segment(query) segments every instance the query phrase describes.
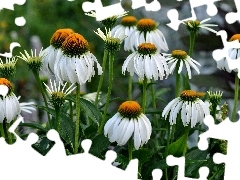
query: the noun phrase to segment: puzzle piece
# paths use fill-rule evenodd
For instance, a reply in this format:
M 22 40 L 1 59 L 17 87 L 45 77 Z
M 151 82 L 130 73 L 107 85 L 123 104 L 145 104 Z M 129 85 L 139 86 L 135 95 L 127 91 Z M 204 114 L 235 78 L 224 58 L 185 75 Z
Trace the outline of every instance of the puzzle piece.
M 224 180 L 230 180 L 234 178 L 232 177 L 239 177 L 240 175 L 240 156 L 239 151 L 240 147 L 240 143 L 238 143 L 238 139 L 240 135 L 240 121 L 235 122 L 231 122 L 229 118 L 227 118 L 219 124 L 215 126 L 213 117 L 209 115 L 205 117 L 204 122 L 208 127 L 209 129 L 205 132 L 199 135 L 200 139 L 198 145 L 199 149 L 204 150 L 206 150 L 208 146 L 208 138 L 213 138 L 217 139 L 226 140 L 228 141 L 227 150 L 227 154 L 225 155 L 218 153 L 214 154 L 213 159 L 215 163 L 225 163 L 225 167 Z
M 234 0 L 236 6 L 237 12 L 230 12 L 226 14 L 225 18 L 228 23 L 228 24 L 232 24 L 237 21 L 240 20 L 239 15 L 240 17 L 240 1 L 238 0 Z
M 217 61 L 219 61 L 225 58 L 226 58 L 227 62 L 228 62 L 228 66 L 230 70 L 238 69 L 238 76 L 240 79 L 240 59 L 234 59 L 234 60 L 229 57 L 229 52 L 228 54 L 229 49 L 234 48 L 240 48 L 240 43 L 237 41 L 238 40 L 229 42 L 227 36 L 227 34 L 225 30 L 221 30 L 215 35 L 220 35 L 223 43 L 224 47 L 225 48 L 221 49 L 214 50 L 212 54 L 214 59 Z
M 178 167 L 178 180 L 194 180 L 194 178 L 185 177 L 185 157 L 175 157 L 171 155 L 169 155 L 166 160 L 166 161 L 169 166 L 173 166 L 177 165 Z M 206 167 L 201 167 L 199 170 L 199 174 L 200 176 L 198 180 L 207 180 L 207 177 L 209 173 L 209 169 Z
M 10 45 L 10 52 L 0 53 L 0 56 L 7 57 L 7 58 L 11 58 L 12 56 L 12 52 L 15 47 L 21 47 L 21 45 L 20 44 L 16 42 L 12 42 Z
M 6 9 L 13 10 L 14 10 L 14 4 L 21 5 L 22 5 L 27 1 L 25 0 L 6 0 L 8 1 L 4 0 L 0 0 L 0 10 L 4 8 Z
M 39 174 L 33 179 L 37 180 L 44 179 L 38 171 L 44 167 L 43 171 L 45 177 L 47 174 L 47 179 L 76 179 L 77 176 L 80 179 L 98 179 L 113 180 L 111 179 L 119 180 L 126 179 L 133 180 L 137 180 L 138 172 L 138 159 L 131 160 L 125 171 L 112 165 L 112 162 L 117 158 L 116 152 L 110 150 L 106 153 L 105 160 L 102 160 L 90 154 L 89 153 L 92 141 L 87 139 L 87 140 L 82 141 L 81 145 L 84 150 L 84 153 L 68 156 L 66 155 L 63 143 L 60 138 L 59 134 L 53 129 L 47 132 L 47 136 L 50 140 L 55 141 L 55 145 L 53 147 L 46 156 L 43 156 L 33 149 L 31 145 L 38 141 L 38 136 L 33 133 L 29 135 L 26 141 L 25 141 L 18 137 L 14 131 L 17 127 L 19 123 L 23 121 L 23 117 L 19 117 L 8 130 L 15 135 L 17 140 L 13 145 L 7 145 L 3 138 L 0 138 L 0 159 L 1 157 L 0 170 L 1 176 L 7 179 L 15 179 L 20 178 L 20 180 L 23 175 L 25 180 L 29 180 L 33 178 L 29 173 L 25 173 L 26 169 L 33 174 Z M 14 168 L 14 173 L 11 172 Z
M 101 21 L 110 17 L 113 16 L 121 14 L 125 11 L 124 10 L 121 5 L 121 2 L 111 5 L 103 7 L 101 0 L 96 0 L 93 2 L 85 2 L 82 4 L 82 8 L 84 12 L 88 12 L 95 11 L 96 15 L 96 19 L 97 21 Z
M 162 170 L 160 169 L 154 169 L 152 172 L 152 174 L 153 180 L 160 180 L 163 174 Z
M 214 3 L 222 0 L 203 0 L 199 1 L 195 0 L 189 0 L 191 8 L 191 11 L 192 17 L 187 18 L 182 20 L 179 20 L 179 14 L 177 10 L 176 9 L 172 9 L 168 11 L 167 15 L 169 19 L 171 22 L 167 24 L 169 27 L 176 31 L 178 30 L 178 28 L 182 21 L 192 20 L 196 20 L 197 19 L 196 14 L 194 8 L 205 5 L 207 5 L 207 12 L 209 16 L 213 16 L 217 14 L 218 11 L 216 5 L 215 7 Z
M 160 3 L 156 0 L 152 1 L 151 3 L 147 3 L 146 0 L 132 0 L 132 9 L 136 9 L 141 7 L 145 7 L 146 11 L 157 11 L 161 9 L 161 7 Z

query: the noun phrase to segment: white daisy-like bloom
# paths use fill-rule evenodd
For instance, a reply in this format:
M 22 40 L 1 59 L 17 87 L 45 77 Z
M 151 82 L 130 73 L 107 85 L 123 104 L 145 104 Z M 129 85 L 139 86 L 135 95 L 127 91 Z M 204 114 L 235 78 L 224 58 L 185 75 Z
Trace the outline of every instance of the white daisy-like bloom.
M 13 57 L 11 58 L 7 58 L 7 56 L 5 62 L 3 62 L 3 61 L 0 57 L 0 75 L 3 77 L 9 78 L 13 76 L 15 72 L 15 68 L 16 70 L 15 66 L 17 62 L 17 58 Z
M 110 29 L 105 28 L 105 34 L 102 32 L 100 28 L 98 28 L 97 31 L 93 31 L 104 41 L 105 45 L 105 49 L 107 49 L 109 51 L 113 52 L 118 51 L 120 50 L 120 46 L 121 44 L 127 36 L 125 34 L 123 31 L 119 33 L 111 34 L 111 33 Z
M 187 29 L 190 31 L 192 31 L 196 33 L 197 32 L 202 28 L 203 29 L 205 29 L 213 33 L 217 33 L 218 32 L 213 29 L 208 27 L 215 27 L 219 25 L 213 24 L 206 24 L 204 23 L 208 21 L 212 18 L 208 18 L 203 20 L 202 21 L 194 20 L 182 21 L 182 23 L 186 25 Z
M 169 71 L 167 63 L 165 58 L 161 53 L 157 51 L 157 49 L 155 45 L 150 43 L 143 43 L 138 46 L 138 50 L 129 55 L 125 61 L 122 67 L 122 74 L 123 72 L 124 76 L 126 71 L 130 72 L 130 75 L 133 76 L 135 72 L 138 76 L 140 81 L 141 81 L 146 77 L 148 81 L 149 80 L 153 79 L 157 81 L 159 77 L 161 81 L 165 75 L 165 78 L 167 78 L 169 74 Z
M 202 123 L 205 116 L 209 115 L 210 113 L 209 107 L 209 103 L 207 103 L 203 102 L 199 97 L 202 95 L 192 90 L 185 90 L 181 93 L 180 97 L 178 97 L 169 102 L 162 112 L 162 116 L 166 119 L 168 118 L 169 119 L 170 125 L 176 124 L 178 113 L 181 117 L 181 119 L 184 126 L 188 126 L 190 124 L 192 129 L 197 123 Z
M 20 113 L 20 105 L 18 99 L 13 92 L 13 88 L 11 84 L 8 80 L 4 78 L 0 78 L 0 116 L 0 123 L 4 123 L 3 122 L 5 119 L 7 123 L 9 123 L 15 119 L 16 118 L 17 118 Z
M 169 51 L 168 46 L 164 36 L 162 32 L 157 28 L 158 24 L 153 20 L 148 18 L 144 18 L 144 19 L 139 20 L 136 26 L 137 28 L 132 31 L 132 32 L 126 40 L 125 44 L 126 44 L 125 50 L 134 52 L 138 47 L 140 44 L 145 43 L 150 43 L 155 44 L 155 45 L 160 53 L 162 49 L 164 51 Z
M 116 36 L 118 37 L 122 35 L 124 32 L 124 34 L 126 37 L 124 41 L 124 50 L 128 50 L 127 49 L 126 39 L 130 37 L 129 36 L 132 32 L 132 31 L 136 29 L 137 19 L 133 16 L 126 16 L 121 19 L 121 23 L 118 25 L 112 28 L 114 29 L 111 30 L 111 34 L 112 36 Z
M 71 29 L 68 28 L 64 29 L 59 29 L 56 31 L 55 31 L 50 40 L 50 45 L 40 53 L 45 54 L 44 58 L 42 60 L 42 69 L 50 75 L 54 75 L 54 65 L 57 53 L 60 48 L 61 48 L 62 44 L 66 38 L 66 37 L 75 32 Z
M 85 84 L 86 82 L 91 80 L 91 77 L 95 75 L 94 65 L 94 61 L 97 65 L 98 73 L 100 76 L 102 73 L 102 69 L 96 58 L 89 50 L 89 46 L 87 40 L 81 35 L 77 33 L 72 33 L 74 34 L 69 35 L 62 44 L 61 49 L 59 49 L 57 54 L 56 59 L 54 66 L 54 73 L 56 77 L 57 80 L 62 82 L 65 81 L 73 83 L 77 83 L 81 85 Z
M 179 50 L 173 50 L 171 54 L 164 54 L 165 58 L 166 56 L 166 62 L 167 60 L 169 67 L 170 65 L 170 74 L 173 74 L 174 71 L 177 66 L 180 67 L 177 70 L 179 75 L 182 71 L 184 63 L 186 67 L 189 79 L 191 79 L 192 75 L 191 71 L 191 67 L 199 74 L 200 72 L 197 66 L 201 66 L 198 62 L 190 57 L 185 51 Z
M 21 112 L 25 112 L 30 114 L 33 112 L 31 111 L 36 111 L 36 108 L 32 106 L 36 105 L 35 104 L 34 102 L 20 102 L 20 106 Z M 18 102 L 20 100 L 21 96 L 18 96 Z
M 233 72 L 238 72 L 238 67 L 234 68 L 236 69 L 230 68 L 229 67 L 229 63 L 233 63 L 228 61 L 235 61 L 239 59 L 240 57 L 240 49 L 238 48 L 230 48 L 228 51 L 228 55 L 230 59 L 227 59 L 226 57 L 220 60 L 216 61 L 217 63 L 217 68 L 221 70 L 224 70 L 230 73 L 230 72 L 235 71 Z M 230 41 L 238 41 L 239 44 L 240 40 L 240 34 L 236 34 L 232 36 L 229 40 Z
M 152 131 L 152 127 L 150 122 L 146 115 L 142 113 L 140 105 L 137 102 L 133 101 L 126 101 L 120 105 L 118 111 L 113 117 L 108 120 L 104 127 L 104 135 L 108 137 L 110 142 L 115 142 L 115 141 L 121 146 L 126 144 L 129 140 L 133 140 L 133 143 L 136 150 L 138 149 L 146 143 L 147 143 L 150 138 Z
M 43 83 L 46 88 L 46 89 L 50 96 L 50 101 L 56 109 L 57 106 L 57 108 L 61 107 L 61 106 L 65 101 L 65 97 L 71 93 L 76 89 L 76 86 L 73 84 L 66 89 L 67 83 L 67 82 L 62 86 L 61 87 L 61 82 L 58 82 L 58 85 L 54 79 L 53 83 L 50 78 L 50 86 L 49 86 L 43 82 Z
M 20 52 L 21 56 L 16 56 L 19 58 L 23 60 L 27 63 L 28 66 L 32 71 L 39 72 L 42 66 L 42 61 L 45 55 L 42 51 L 44 50 L 42 48 L 40 51 L 38 56 L 36 49 L 34 50 L 31 49 L 31 53 L 29 54 L 25 49 L 24 52 L 26 54 L 24 54 Z

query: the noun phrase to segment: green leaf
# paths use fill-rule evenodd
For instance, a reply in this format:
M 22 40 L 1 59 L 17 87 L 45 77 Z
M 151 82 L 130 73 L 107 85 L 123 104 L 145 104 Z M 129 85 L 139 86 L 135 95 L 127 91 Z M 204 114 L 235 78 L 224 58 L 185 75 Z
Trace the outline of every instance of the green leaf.
M 194 149 L 187 153 L 185 157 L 186 157 L 186 169 L 185 173 L 187 176 L 191 176 L 193 173 L 193 171 L 196 171 L 196 175 L 198 173 L 198 169 L 204 165 L 207 161 L 206 158 L 207 160 L 208 151 L 202 151 L 197 148 L 195 149 Z
M 183 135 L 178 139 L 174 142 L 169 145 L 166 149 L 166 152 L 164 154 L 166 158 L 168 155 L 172 155 L 176 157 L 180 157 L 184 154 L 183 153 L 185 150 L 187 143 L 188 136 L 186 133 Z
M 149 149 L 143 148 L 141 148 L 141 149 L 133 151 L 133 158 L 137 158 L 141 163 L 142 164 L 148 161 L 149 161 L 150 157 L 151 159 L 152 153 Z
M 90 151 L 88 152 L 100 158 L 103 158 L 104 156 L 103 157 L 102 152 L 107 150 L 107 149 L 110 144 L 110 143 L 107 137 L 104 136 L 104 134 L 101 134 L 97 136 L 92 140 L 92 145 Z
M 101 115 L 100 111 L 96 108 L 96 106 L 89 101 L 85 99 L 81 98 L 80 101 L 81 105 L 81 109 L 85 112 L 88 117 L 99 126 L 99 122 L 101 122 Z
M 28 127 L 30 127 L 44 132 L 48 132 L 46 131 L 50 130 L 44 127 L 40 124 L 35 122 L 31 122 L 33 123 L 20 123 L 19 126 Z
M 38 137 L 40 138 L 39 139 L 38 142 L 37 142 L 31 146 L 35 149 L 35 150 L 44 156 L 45 156 L 54 145 L 55 143 L 54 141 L 50 141 L 46 136 L 47 135 L 42 135 Z
M 61 122 L 60 130 L 59 135 L 60 133 L 60 137 L 66 141 L 66 144 L 70 144 L 71 148 L 73 148 L 74 136 L 75 129 L 75 125 L 72 119 L 64 114 L 62 112 L 61 115 L 61 119 L 60 124 Z

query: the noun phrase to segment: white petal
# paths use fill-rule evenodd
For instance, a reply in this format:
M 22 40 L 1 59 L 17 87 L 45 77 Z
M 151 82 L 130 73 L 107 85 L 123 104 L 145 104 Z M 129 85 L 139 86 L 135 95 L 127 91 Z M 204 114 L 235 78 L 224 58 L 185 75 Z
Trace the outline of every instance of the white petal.
M 134 132 L 134 146 L 136 150 L 138 150 L 141 144 L 141 139 L 139 129 L 138 122 L 136 121 L 134 121 L 134 129 L 135 127 Z

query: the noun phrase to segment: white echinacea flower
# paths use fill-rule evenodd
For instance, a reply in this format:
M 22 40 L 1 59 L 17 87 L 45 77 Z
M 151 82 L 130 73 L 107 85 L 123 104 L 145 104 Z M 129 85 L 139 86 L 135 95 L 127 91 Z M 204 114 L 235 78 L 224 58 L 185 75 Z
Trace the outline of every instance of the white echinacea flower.
M 220 60 L 216 61 L 217 63 L 217 67 L 218 69 L 227 71 L 229 74 L 231 71 L 238 72 L 238 68 L 239 68 L 235 63 L 236 67 L 235 69 L 230 69 L 229 67 L 229 63 L 231 63 L 234 61 L 237 62 L 236 60 L 239 60 L 240 56 L 240 48 L 230 48 L 228 51 L 228 55 L 230 59 L 228 60 L 226 57 Z M 237 41 L 240 45 L 240 34 L 235 34 L 229 39 L 230 43 L 232 41 Z M 239 64 L 237 65 L 240 65 L 240 61 Z M 228 62 L 231 61 L 232 61 L 232 62 Z
M 201 21 L 195 20 L 193 20 L 183 21 L 182 23 L 186 25 L 187 29 L 190 31 L 192 31 L 196 33 L 197 32 L 202 28 L 214 33 L 216 33 L 218 32 L 213 29 L 208 27 L 214 27 L 219 25 L 211 24 L 206 24 L 204 23 L 208 21 L 212 18 L 208 18 Z
M 144 18 L 144 19 L 139 20 L 136 26 L 138 27 L 132 31 L 132 32 L 126 40 L 126 45 L 124 49 L 130 51 L 134 52 L 140 44 L 145 43 L 150 43 L 155 44 L 155 45 L 160 53 L 161 50 L 166 51 L 168 51 L 168 46 L 164 36 L 162 32 L 157 28 L 158 24 L 153 20 L 148 18 Z
M 146 115 L 142 113 L 141 107 L 140 106 L 137 102 L 133 101 L 125 101 L 119 106 L 118 111 L 113 117 L 108 120 L 104 127 L 104 135 L 108 137 L 110 142 L 115 142 L 115 141 L 121 146 L 126 144 L 129 140 L 133 140 L 133 143 L 136 150 L 140 147 L 147 143 L 150 138 L 152 131 L 152 127 L 150 122 Z
M 56 57 L 56 61 L 54 65 L 54 73 L 57 79 L 57 80 L 62 82 L 65 81 L 73 83 L 77 83 L 81 85 L 85 84 L 86 82 L 91 80 L 91 77 L 95 75 L 94 65 L 94 61 L 97 65 L 98 73 L 100 76 L 102 73 L 102 69 L 96 58 L 89 50 L 89 45 L 87 40 L 81 35 L 77 33 L 72 33 L 74 34 L 69 35 L 62 44 L 61 48 L 59 49 Z
M 162 80 L 164 76 L 168 77 L 169 73 L 169 71 L 167 63 L 165 58 L 161 53 L 157 51 L 157 49 L 155 45 L 150 43 L 143 43 L 138 46 L 138 50 L 129 55 L 124 62 L 123 66 L 122 67 L 122 72 L 125 76 L 125 72 L 126 70 L 131 73 L 129 75 L 133 76 L 135 72 L 138 76 L 140 80 L 143 80 L 145 76 L 149 81 L 150 79 L 158 80 L 159 77 Z
M 62 44 L 66 38 L 67 37 L 74 32 L 72 29 L 68 28 L 64 29 L 59 29 L 56 31 L 55 31 L 50 40 L 50 44 L 47 48 L 42 51 L 42 54 L 46 54 L 45 55 L 42 60 L 42 66 L 43 70 L 51 75 L 55 74 L 54 73 L 54 65 L 56 58 L 57 53 L 60 48 L 61 48 Z
M 126 16 L 121 19 L 121 23 L 118 25 L 114 27 L 113 28 L 111 31 L 111 35 L 114 36 L 121 36 L 124 32 L 124 34 L 126 37 L 124 41 L 124 49 L 126 50 L 127 48 L 126 39 L 130 37 L 129 36 L 132 32 L 132 31 L 136 29 L 137 19 L 133 16 Z
M 111 31 L 109 29 L 105 28 L 105 34 L 102 32 L 100 28 L 98 28 L 97 31 L 93 31 L 104 41 L 105 45 L 105 49 L 112 52 L 118 51 L 120 50 L 120 46 L 124 39 L 127 37 L 124 32 L 117 33 L 113 34 L 111 34 Z
M 166 55 L 166 60 L 168 63 L 170 67 L 170 74 L 174 74 L 173 73 L 176 67 L 178 67 L 177 71 L 179 75 L 182 71 L 184 63 L 185 64 L 187 71 L 189 79 L 191 79 L 191 67 L 196 70 L 196 71 L 199 75 L 200 72 L 197 66 L 195 65 L 201 66 L 198 62 L 190 57 L 185 51 L 179 50 L 173 50 L 171 54 L 164 54 L 165 57 Z
M 183 90 L 180 96 L 174 99 L 170 102 L 167 105 L 164 109 L 162 113 L 162 118 L 163 116 L 166 120 L 168 117 L 170 124 L 171 125 L 176 124 L 178 113 L 181 117 L 181 119 L 184 126 L 188 126 L 190 123 L 192 129 L 198 122 L 202 124 L 204 117 L 210 114 L 209 105 L 209 103 L 207 103 L 203 102 L 199 97 L 202 95 L 192 90 Z
M 5 119 L 7 123 L 9 123 L 19 116 L 20 112 L 21 112 L 20 105 L 18 99 L 14 93 L 13 92 L 13 88 L 12 84 L 8 80 L 4 78 L 0 78 L 0 116 L 0 124 L 1 122 L 2 124 Z
M 67 83 L 67 81 L 61 88 L 61 84 L 62 83 L 58 82 L 58 86 L 55 80 L 54 80 L 53 84 L 50 78 L 50 86 L 49 86 L 43 82 L 43 83 L 46 88 L 46 89 L 50 96 L 50 101 L 55 108 L 60 108 L 62 106 L 65 101 L 65 97 L 75 90 L 76 88 L 77 87 L 73 84 L 67 88 L 66 89 Z

